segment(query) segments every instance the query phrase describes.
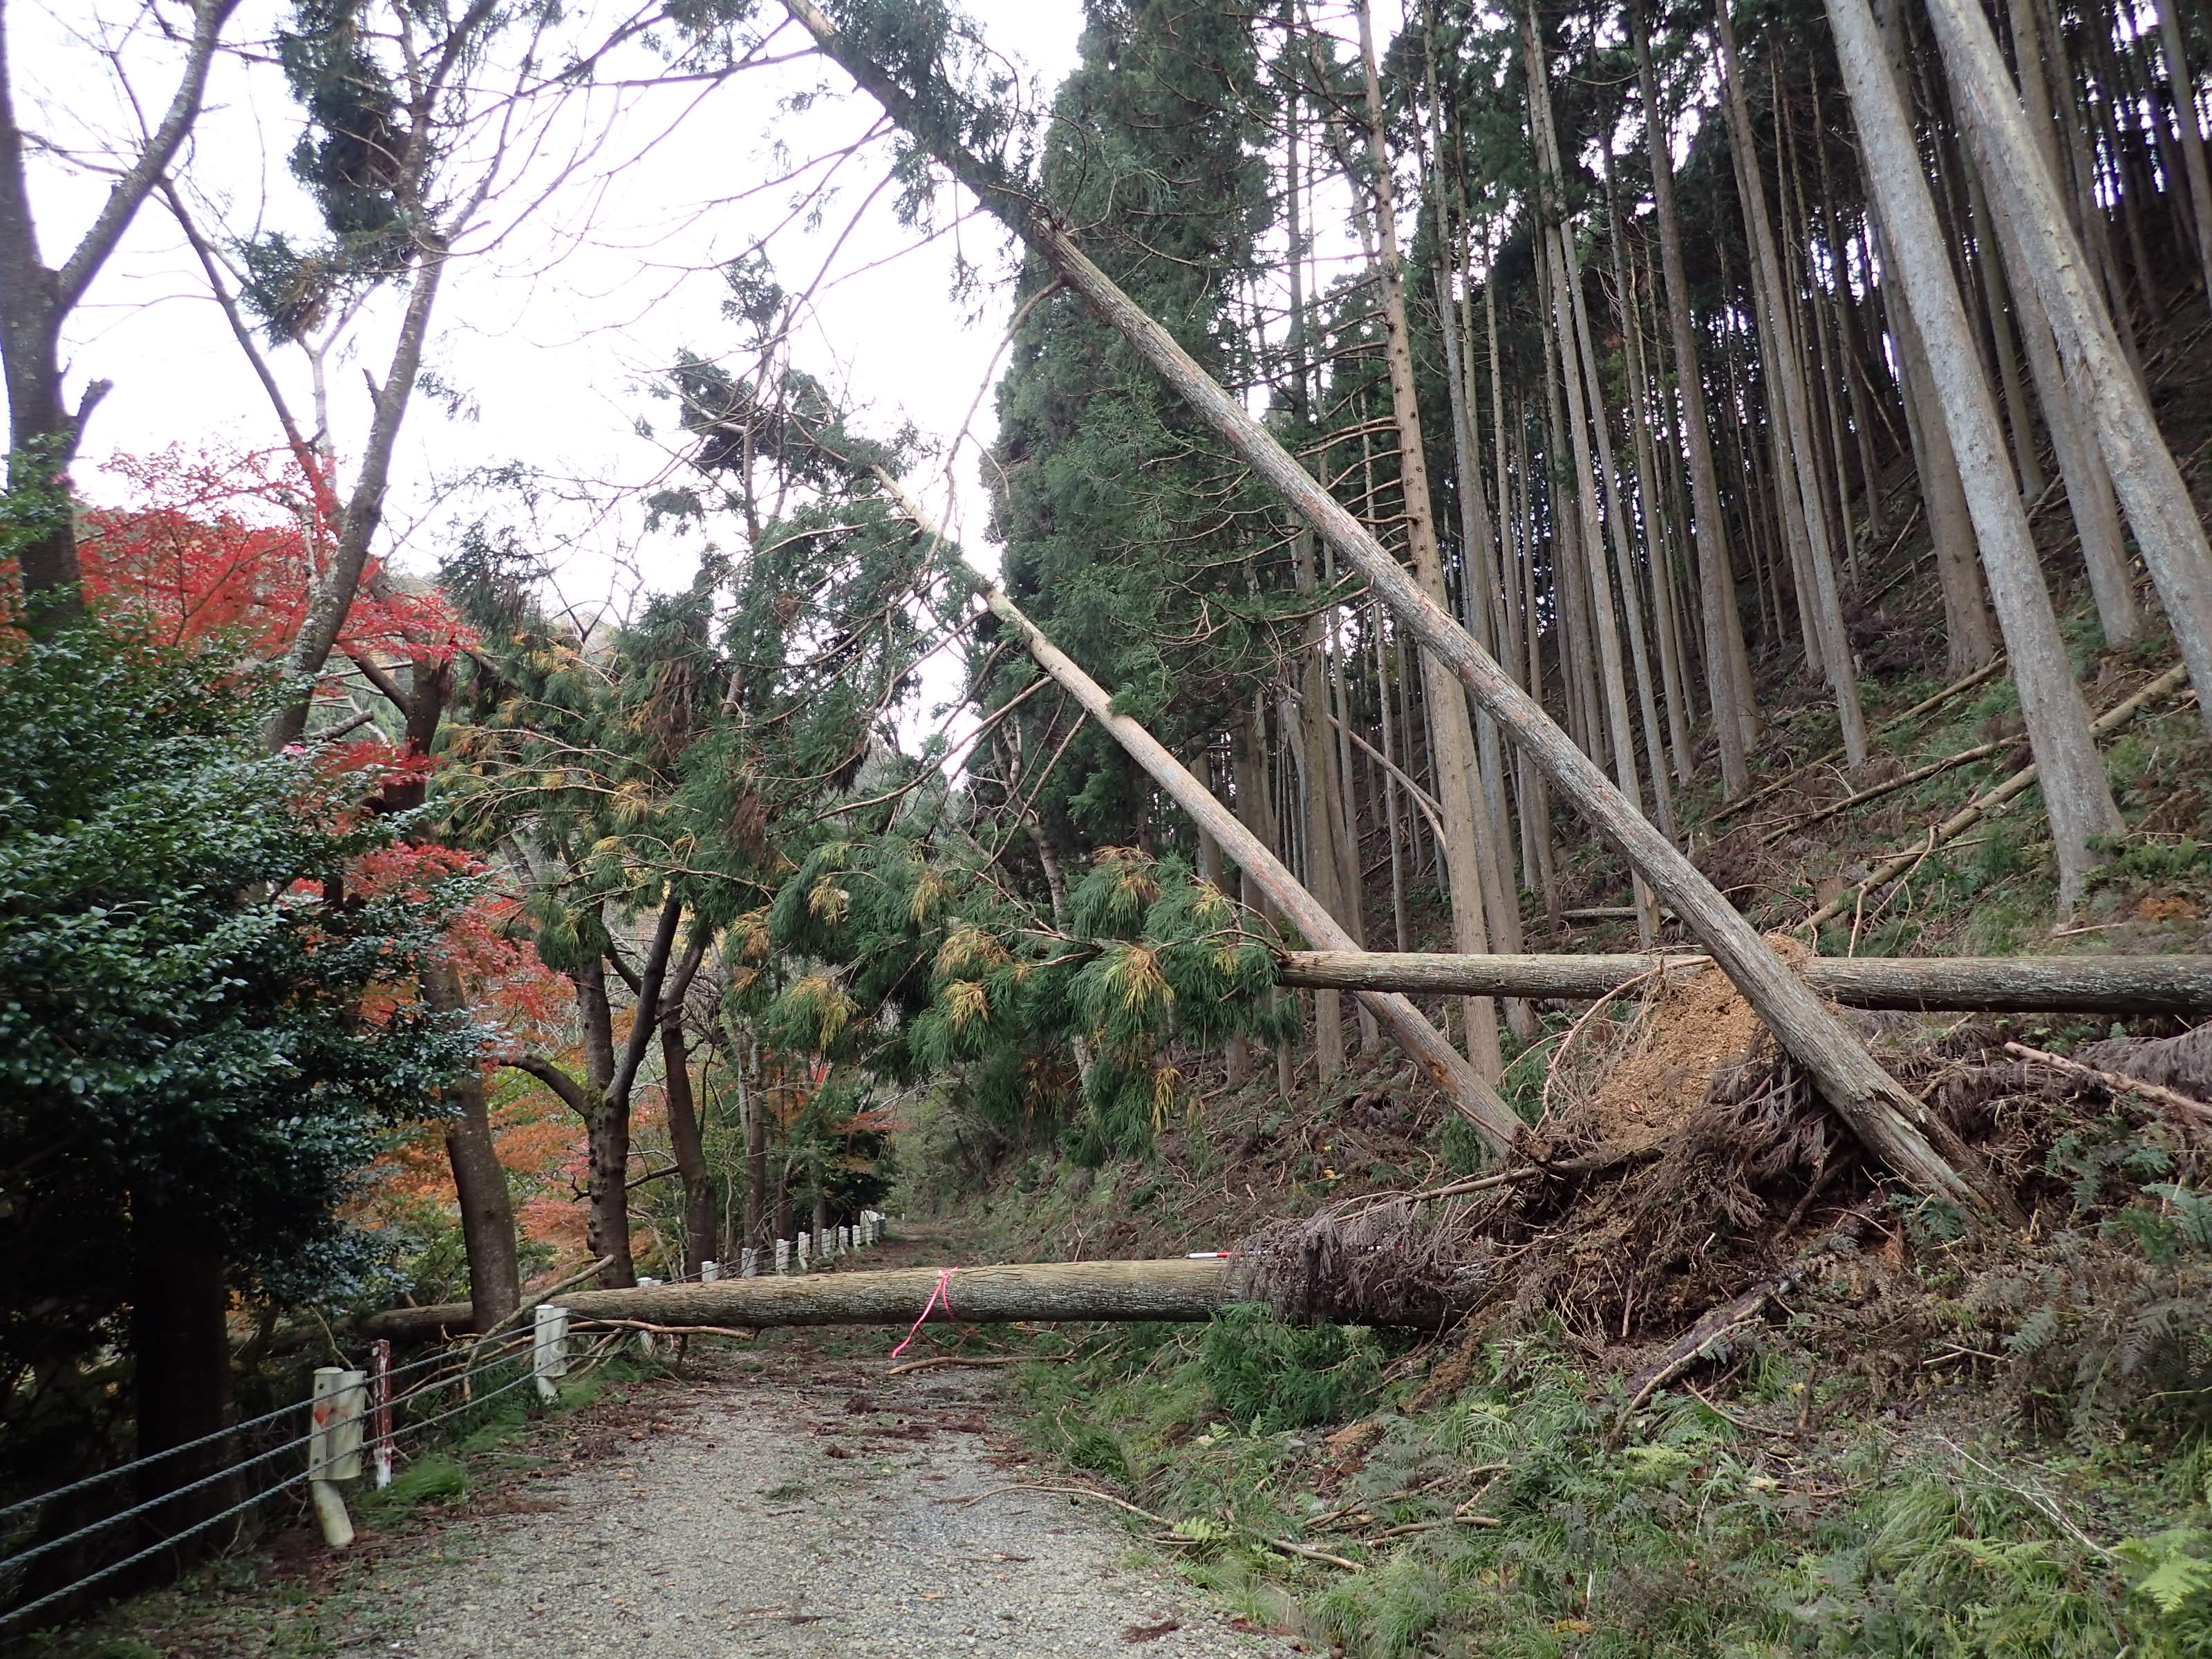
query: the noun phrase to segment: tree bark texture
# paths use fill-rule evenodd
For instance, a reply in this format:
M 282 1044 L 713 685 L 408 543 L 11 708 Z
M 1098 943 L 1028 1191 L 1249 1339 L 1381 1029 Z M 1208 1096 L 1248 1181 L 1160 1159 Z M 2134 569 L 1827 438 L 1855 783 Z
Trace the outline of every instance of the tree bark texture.
M 2077 957 L 1963 958 L 1814 958 L 1801 969 L 1812 989 L 1846 1007 L 1897 1010 L 2084 1012 L 2191 1017 L 2212 1014 L 2212 956 L 2083 956 Z M 1707 957 L 1656 954 L 1460 956 L 1447 953 L 1285 952 L 1278 978 L 1285 986 L 1400 991 L 1410 994 L 1482 994 L 1575 1000 L 1605 997 L 1660 976 L 1684 978 L 1711 965 Z
M 1765 362 L 1779 394 L 1805 544 L 1805 569 L 1811 580 L 1809 639 L 1817 638 L 1822 665 L 1836 696 L 1844 745 L 1852 766 L 1864 763 L 1868 751 L 1864 723 L 1834 566 L 1833 551 L 1802 380 L 1803 364 L 1774 238 L 1728 5 L 1724 0 L 1717 11 L 1727 110 L 1744 215 L 1752 243 L 1753 289 L 1761 303 Z
M 2124 830 L 2089 727 L 2090 721 L 2045 582 L 2025 509 L 2006 458 L 2003 435 L 1949 260 L 1902 93 L 1893 78 L 1869 0 L 1828 0 L 1827 9 L 1858 131 L 1865 174 L 1889 234 L 1889 252 L 1915 321 L 1972 521 L 2042 784 L 2057 856 L 2059 908 L 2069 912 L 2086 896 L 2088 873 L 2100 860 L 2089 841 Z
M 685 1270 L 696 1276 L 702 1261 L 716 1258 L 720 1250 L 720 1226 L 715 1190 L 706 1162 L 702 1129 L 689 1067 L 689 1051 L 683 1032 L 680 1005 L 664 1012 L 659 1022 L 665 1073 L 665 1090 L 671 1146 L 684 1193 Z
M 1706 644 L 1705 664 L 1708 695 L 1721 760 L 1723 794 L 1733 799 L 1749 787 L 1747 748 L 1750 737 L 1747 653 L 1737 606 L 1732 559 L 1722 512 L 1674 191 L 1672 137 L 1662 104 L 1640 0 L 1631 0 L 1629 14 L 1644 105 L 1669 332 L 1682 410 Z
M 2212 550 L 2169 447 L 2160 432 L 2140 381 L 2124 351 L 2114 317 L 2100 301 L 2081 241 L 2076 238 L 1982 11 L 1961 0 L 1931 0 L 1928 8 L 1954 87 L 1955 105 L 1989 189 L 2001 236 L 2018 248 L 2015 273 L 2032 281 L 2053 331 L 2069 381 L 2078 388 L 2117 493 L 2164 605 L 2208 727 L 2212 727 Z
M 0 24 L 0 372 L 4 372 L 10 418 L 9 489 L 15 490 L 55 487 L 76 452 L 87 416 L 109 387 L 105 380 L 90 383 L 74 411 L 68 407 L 62 380 L 60 337 L 63 326 L 179 152 L 197 120 L 220 34 L 239 0 L 194 0 L 184 65 L 170 102 L 128 165 L 118 170 L 93 222 L 58 270 L 44 265 L 24 161 L 25 137 L 17 118 L 5 27 Z M 83 611 L 73 518 L 67 511 L 51 515 L 39 532 L 25 538 L 17 550 L 29 624 L 34 629 L 70 622 Z
M 499 1158 L 489 1125 L 484 1083 L 481 1073 L 471 1073 L 450 1088 L 446 1144 L 455 1188 L 470 1274 L 471 1296 L 478 1321 L 487 1328 L 515 1310 L 520 1294 L 515 1221 L 506 1171 Z M 459 975 L 449 963 L 439 963 L 426 969 L 421 979 L 426 1002 L 439 1012 L 457 1011 L 465 1006 Z
M 766 1328 L 847 1324 L 908 1324 L 928 1311 L 926 1322 L 1202 1321 L 1238 1298 L 1231 1259 L 1127 1261 L 824 1273 L 565 1294 L 557 1300 L 580 1323 L 596 1318 L 632 1320 L 670 1327 Z M 389 1310 L 363 1321 L 363 1334 L 410 1341 L 430 1340 L 475 1328 L 468 1304 Z
M 1374 197 L 1387 365 L 1396 433 L 1404 518 L 1415 580 L 1434 603 L 1445 606 L 1446 594 L 1416 387 L 1395 217 L 1395 199 L 1368 3 L 1361 0 L 1358 13 L 1365 94 L 1366 137 Z M 1436 790 L 1441 806 L 1446 883 L 1455 939 L 1464 949 L 1488 949 L 1486 890 L 1499 884 L 1485 879 L 1486 839 L 1479 827 L 1482 813 L 1475 738 L 1466 696 L 1448 669 L 1425 652 L 1421 658 L 1422 678 L 1433 736 Z M 1486 1080 L 1495 1082 L 1503 1069 L 1495 1009 L 1488 1000 L 1474 999 L 1466 1006 L 1467 1049 L 1474 1068 Z

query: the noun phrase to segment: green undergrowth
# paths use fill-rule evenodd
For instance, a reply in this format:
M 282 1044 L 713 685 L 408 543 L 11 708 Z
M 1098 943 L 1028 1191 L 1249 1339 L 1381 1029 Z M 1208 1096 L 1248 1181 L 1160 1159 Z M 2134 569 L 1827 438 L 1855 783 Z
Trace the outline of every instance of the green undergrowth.
M 349 1490 L 349 1506 L 362 1530 L 397 1533 L 421 1524 L 427 1511 L 463 1503 L 484 1482 L 506 1474 L 544 1467 L 550 1461 L 532 1432 L 549 1422 L 622 1395 L 641 1381 L 667 1374 L 665 1367 L 647 1358 L 625 1353 L 563 1382 L 554 1401 L 542 1404 L 531 1388 L 517 1389 L 443 1421 L 398 1464 L 391 1486 L 379 1492 L 363 1481 Z
M 1362 1329 L 1291 1328 L 1250 1308 L 1206 1327 L 1135 1327 L 1088 1343 L 1073 1363 L 1026 1367 L 1018 1377 L 1036 1448 L 1161 1516 L 1150 1546 L 1249 1619 L 1374 1659 L 1420 1655 L 1594 1659 L 1655 1655 L 2117 1656 L 2177 1659 L 2212 1651 L 2212 1440 L 2107 1438 L 2087 1449 L 1972 1429 L 1961 1400 L 1936 1396 L 1908 1413 L 1869 1409 L 1848 1381 L 1826 1382 L 1809 1354 L 1782 1345 L 1745 1353 L 1727 1396 L 1664 1392 L 1626 1414 L 1620 1379 L 1595 1370 L 1555 1331 L 1492 1340 L 1427 1365 Z M 1354 1571 L 1270 1546 L 1279 1538 L 1356 1561 Z

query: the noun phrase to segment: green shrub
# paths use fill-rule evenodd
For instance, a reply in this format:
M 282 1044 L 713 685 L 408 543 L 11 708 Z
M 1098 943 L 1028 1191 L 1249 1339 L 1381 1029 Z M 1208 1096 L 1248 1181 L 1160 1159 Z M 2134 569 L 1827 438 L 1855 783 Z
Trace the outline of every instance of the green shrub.
M 1380 1348 L 1372 1333 L 1364 1328 L 1323 1324 L 1307 1328 L 1284 1323 L 1263 1305 L 1248 1304 L 1225 1310 L 1206 1328 L 1200 1357 L 1204 1376 L 1224 1417 L 1258 1435 L 1298 1429 L 1347 1418 L 1362 1409 L 1377 1383 Z

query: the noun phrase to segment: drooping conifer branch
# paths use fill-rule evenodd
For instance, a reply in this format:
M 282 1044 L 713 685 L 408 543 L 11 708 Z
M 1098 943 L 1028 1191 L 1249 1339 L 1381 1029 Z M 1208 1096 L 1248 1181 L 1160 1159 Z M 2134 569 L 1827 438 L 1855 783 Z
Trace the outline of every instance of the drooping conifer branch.
M 917 501 L 888 471 L 878 468 L 878 477 L 915 524 L 952 554 L 981 587 L 989 609 L 1019 635 L 1040 668 L 1063 688 L 1197 823 L 1310 939 L 1328 951 L 1357 951 L 1358 944 L 1342 925 L 1248 828 L 1137 720 L 1115 710 L 1111 695 L 1063 652 L 1060 651 L 987 574 L 973 565 L 930 520 Z M 1502 1153 L 1513 1146 L 1523 1127 L 1504 1101 L 1407 997 L 1388 991 L 1367 991 L 1361 997 L 1382 1024 L 1493 1149 Z

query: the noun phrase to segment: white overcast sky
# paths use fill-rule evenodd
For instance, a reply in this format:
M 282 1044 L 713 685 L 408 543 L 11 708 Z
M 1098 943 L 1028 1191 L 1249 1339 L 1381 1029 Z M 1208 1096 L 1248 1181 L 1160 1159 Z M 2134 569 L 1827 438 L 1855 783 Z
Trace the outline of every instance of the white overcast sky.
M 427 364 L 476 405 L 462 420 L 418 398 L 397 455 L 391 514 L 399 568 L 427 569 L 463 504 L 439 497 L 436 483 L 476 464 L 520 460 L 561 475 L 635 489 L 667 466 L 666 450 L 635 434 L 639 417 L 667 429 L 672 406 L 647 396 L 647 386 L 684 346 L 709 353 L 730 342 L 714 265 L 750 248 L 790 214 L 792 187 L 733 203 L 723 199 L 866 131 L 878 111 L 819 59 L 745 73 L 702 96 L 698 88 L 597 94 L 550 134 L 538 181 L 585 137 L 596 147 L 565 183 L 524 216 L 532 179 L 496 204 L 489 222 L 507 234 L 451 262 Z M 885 192 L 838 246 L 848 218 L 883 175 L 882 153 L 848 163 L 819 229 L 791 227 L 769 249 L 786 287 L 801 288 L 827 260 L 836 276 L 793 353 L 800 365 L 841 389 L 878 432 L 909 420 L 932 438 L 950 437 L 976 408 L 975 435 L 988 441 L 992 400 L 977 397 L 994 371 L 1012 303 L 1004 282 L 961 303 L 950 295 L 955 245 L 995 280 L 1009 270 L 1006 237 L 976 219 L 918 250 Z M 169 446 L 264 450 L 279 441 L 270 410 L 167 212 L 149 203 L 69 329 L 70 395 L 96 377 L 115 384 L 92 420 L 76 477 L 93 499 L 120 500 L 123 486 L 100 463 Z M 138 15 L 136 0 L 16 0 L 7 12 L 21 119 L 37 141 L 84 154 L 128 136 L 133 118 L 103 49 L 118 46 L 150 109 L 166 100 L 177 55 L 157 39 L 100 31 L 94 15 Z M 284 166 L 299 119 L 275 67 L 224 61 L 183 173 L 243 231 L 264 222 L 312 239 L 313 215 Z M 559 588 L 580 606 L 688 580 L 696 543 L 637 540 L 635 514 L 623 514 L 563 549 Z M 991 45 L 1051 88 L 1073 67 L 1081 19 L 1080 0 L 969 0 Z M 64 165 L 51 149 L 33 154 L 33 189 L 46 260 L 58 264 L 106 193 L 96 170 Z M 363 368 L 381 370 L 397 307 L 388 303 L 362 327 L 361 354 L 331 374 L 332 423 L 343 454 L 359 443 L 368 402 Z M 973 448 L 950 468 L 959 490 L 934 489 L 931 504 L 981 537 Z M 229 36 L 265 41 L 281 9 L 276 0 L 248 0 Z M 296 406 L 307 404 L 305 370 L 276 353 Z M 822 84 L 840 94 L 793 114 L 784 100 Z M 614 18 L 630 9 L 584 3 L 574 14 Z

